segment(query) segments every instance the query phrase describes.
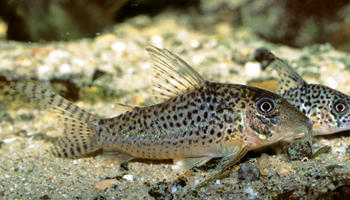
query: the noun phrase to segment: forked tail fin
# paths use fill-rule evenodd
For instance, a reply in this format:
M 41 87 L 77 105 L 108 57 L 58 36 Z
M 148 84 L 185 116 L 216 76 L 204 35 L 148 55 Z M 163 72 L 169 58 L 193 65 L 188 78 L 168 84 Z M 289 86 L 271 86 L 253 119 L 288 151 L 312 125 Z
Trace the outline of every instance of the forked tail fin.
M 32 101 L 36 103 L 41 107 L 50 109 L 55 112 L 58 121 L 63 127 L 63 135 L 58 137 L 51 149 L 53 154 L 58 157 L 75 158 L 82 157 L 92 153 L 98 150 L 102 147 L 100 137 L 99 125 L 100 117 L 84 110 L 75 105 L 66 99 L 54 93 L 49 86 L 41 82 L 23 81 L 10 81 L 8 83 L 10 87 L 18 92 L 23 94 Z

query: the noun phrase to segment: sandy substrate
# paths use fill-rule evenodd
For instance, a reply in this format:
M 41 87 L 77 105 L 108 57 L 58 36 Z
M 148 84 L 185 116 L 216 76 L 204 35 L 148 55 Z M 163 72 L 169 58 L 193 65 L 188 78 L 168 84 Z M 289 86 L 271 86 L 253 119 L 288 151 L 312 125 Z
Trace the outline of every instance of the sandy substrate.
M 194 187 L 215 172 L 211 167 L 197 168 L 181 176 L 166 163 L 132 162 L 122 168 L 102 155 L 74 160 L 57 158 L 48 153 L 50 136 L 55 136 L 59 134 L 60 129 L 49 113 L 27 103 L 20 97 L 1 93 L 0 105 L 0 199 L 149 199 L 295 199 L 314 199 L 318 198 L 331 199 L 337 197 L 350 197 L 350 138 L 348 132 L 334 135 L 314 138 L 315 150 L 327 145 L 331 147 L 330 151 L 313 158 L 291 160 L 283 149 L 287 148 L 287 143 L 255 153 L 249 153 L 242 162 L 252 164 L 259 172 L 256 180 L 242 180 L 238 178 L 241 164 L 236 165 L 228 177 L 210 184 L 197 191 Z M 114 27 L 107 33 L 102 34 L 93 39 L 84 39 L 76 41 L 41 44 L 22 43 L 0 40 L 0 72 L 3 77 L 16 78 L 33 78 L 50 81 L 54 79 L 63 80 L 78 87 L 80 92 L 72 99 L 81 107 L 104 116 L 115 116 L 126 110 L 117 103 L 133 105 L 152 105 L 151 90 L 151 65 L 144 48 L 151 44 L 161 47 L 165 47 L 178 54 L 191 64 L 201 74 L 211 81 L 245 84 L 252 79 L 270 76 L 271 72 L 261 72 L 258 63 L 251 61 L 251 55 L 257 47 L 265 46 L 271 49 L 276 55 L 288 60 L 307 81 L 324 84 L 346 93 L 350 92 L 350 61 L 348 53 L 338 52 L 328 45 L 314 46 L 299 50 L 268 44 L 256 38 L 247 29 L 234 29 L 227 23 L 210 25 L 205 30 L 193 28 L 190 16 L 181 16 L 173 12 L 168 12 L 153 18 L 138 16 Z M 96 93 L 110 96 L 107 100 L 102 96 L 96 97 Z M 97 71 L 103 72 L 101 77 L 95 78 Z

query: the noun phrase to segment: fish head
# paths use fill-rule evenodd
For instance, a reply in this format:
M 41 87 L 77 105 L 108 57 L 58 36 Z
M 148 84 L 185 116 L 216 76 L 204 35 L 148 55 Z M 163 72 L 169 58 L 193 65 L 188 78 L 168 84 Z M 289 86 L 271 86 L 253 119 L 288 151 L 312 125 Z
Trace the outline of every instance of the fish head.
M 249 143 L 255 148 L 268 145 L 283 140 L 288 140 L 311 134 L 312 126 L 313 125 L 312 121 L 301 112 L 293 106 L 286 100 L 278 95 L 264 90 L 256 90 L 251 104 L 247 107 L 245 125 L 249 133 L 247 138 Z
M 350 130 L 350 97 L 347 95 L 331 88 L 325 86 L 319 85 L 312 85 L 310 84 L 306 98 L 304 99 L 309 102 L 304 102 L 304 107 L 306 114 L 314 123 L 313 128 L 313 135 L 325 135 L 339 132 L 343 131 Z

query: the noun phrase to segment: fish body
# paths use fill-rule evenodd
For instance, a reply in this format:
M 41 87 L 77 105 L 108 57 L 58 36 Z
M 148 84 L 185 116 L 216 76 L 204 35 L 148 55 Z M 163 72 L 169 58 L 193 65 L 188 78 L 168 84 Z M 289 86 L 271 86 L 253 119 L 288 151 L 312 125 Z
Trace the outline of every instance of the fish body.
M 133 111 L 122 114 L 114 118 L 101 120 L 100 125 L 105 127 L 101 136 L 104 144 L 103 149 L 109 151 L 116 151 L 126 153 L 134 157 L 154 159 L 165 159 L 187 157 L 222 157 L 236 150 L 237 145 L 240 148 L 244 146 L 250 150 L 265 145 L 271 141 L 278 140 L 285 136 L 279 135 L 274 135 L 271 126 L 278 126 L 279 123 L 285 124 L 294 117 L 298 120 L 297 124 L 303 124 L 302 120 L 308 120 L 298 116 L 300 112 L 289 113 L 288 109 L 295 111 L 289 104 L 283 105 L 284 102 L 276 95 L 265 91 L 262 93 L 258 89 L 240 85 L 214 83 L 210 82 L 205 82 L 200 88 L 175 97 L 163 103 L 152 106 L 134 109 Z M 256 102 L 264 97 L 272 100 L 276 105 L 276 116 L 266 117 L 256 111 L 255 106 Z M 289 124 L 292 126 L 284 127 L 285 132 L 292 131 L 296 134 L 305 131 L 302 126 L 290 128 L 295 124 Z
M 324 135 L 331 134 L 347 130 L 350 130 L 350 96 L 336 90 L 320 84 L 309 84 L 305 81 L 284 61 L 277 57 L 268 50 L 263 48 L 261 48 L 256 50 L 255 55 L 256 60 L 262 63 L 264 69 L 269 65 L 273 65 L 278 74 L 278 86 L 277 93 L 286 99 L 290 103 L 306 115 L 310 119 L 313 121 L 313 126 L 312 135 Z
M 242 85 L 218 83 L 206 81 L 183 60 L 168 50 L 153 47 L 147 49 L 153 62 L 155 75 L 154 88 L 154 94 L 157 104 L 144 107 L 135 107 L 130 111 L 111 118 L 103 118 L 82 109 L 60 96 L 41 84 L 29 82 L 9 82 L 10 86 L 19 92 L 23 93 L 33 101 L 38 102 L 42 107 L 51 109 L 57 113 L 57 118 L 63 128 L 63 134 L 55 141 L 52 151 L 55 156 L 73 158 L 85 156 L 100 149 L 126 161 L 136 158 L 149 159 L 172 159 L 176 163 L 187 169 L 204 163 L 212 158 L 221 157 L 227 158 L 226 168 L 241 158 L 247 151 L 268 145 L 309 131 L 312 126 L 312 122 L 298 110 L 281 97 L 273 93 L 257 88 Z

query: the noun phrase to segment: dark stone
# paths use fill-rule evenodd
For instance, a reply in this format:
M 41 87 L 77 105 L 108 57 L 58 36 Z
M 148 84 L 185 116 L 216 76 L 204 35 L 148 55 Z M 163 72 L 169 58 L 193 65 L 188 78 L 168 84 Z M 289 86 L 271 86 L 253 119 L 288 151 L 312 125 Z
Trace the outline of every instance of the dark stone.
M 162 182 L 160 183 L 159 183 L 154 186 L 149 190 L 148 194 L 155 199 L 164 199 L 167 195 L 165 194 L 169 191 L 167 191 L 167 186 L 165 189 L 163 185 L 166 184 Z
M 308 142 L 300 140 L 301 141 L 297 141 L 290 144 L 287 144 L 284 148 L 288 156 L 291 160 L 301 160 L 306 157 L 310 158 L 312 156 L 313 152 L 312 153 L 312 148 Z
M 329 191 L 321 195 L 318 199 L 325 199 L 329 200 L 338 199 L 350 199 L 350 185 L 343 185 L 338 187 L 334 190 L 333 191 Z
M 242 180 L 252 181 L 259 180 L 260 176 L 260 169 L 255 166 L 249 163 L 242 163 L 238 171 L 238 178 Z
M 174 183 L 176 185 L 180 185 L 181 187 L 185 187 L 187 184 L 187 179 L 185 177 L 181 177 L 177 179 Z
M 44 195 L 39 198 L 42 200 L 49 200 L 51 198 L 47 195 Z
M 106 200 L 107 198 L 101 195 L 97 196 L 93 199 L 96 200 Z

